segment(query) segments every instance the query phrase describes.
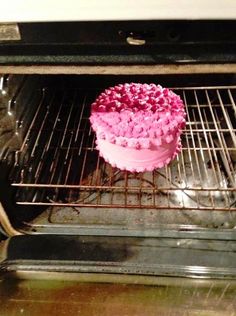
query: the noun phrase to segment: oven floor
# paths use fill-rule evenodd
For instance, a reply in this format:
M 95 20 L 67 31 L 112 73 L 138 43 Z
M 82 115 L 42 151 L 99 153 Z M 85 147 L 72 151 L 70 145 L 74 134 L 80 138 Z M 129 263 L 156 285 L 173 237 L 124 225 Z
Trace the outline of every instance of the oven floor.
M 30 223 L 26 223 L 24 228 L 27 232 L 71 234 L 94 235 L 99 235 L 138 236 L 142 237 L 145 236 L 155 237 L 162 236 L 172 237 L 178 232 L 178 237 L 183 237 L 194 229 L 199 231 L 204 238 L 211 238 L 214 234 L 217 239 L 221 237 L 223 230 L 225 234 L 223 238 L 228 238 L 226 231 L 230 231 L 235 226 L 236 220 L 236 214 L 225 211 L 202 211 L 199 217 L 199 211 L 167 210 L 162 210 L 124 209 L 101 209 L 81 207 L 53 207 L 48 209 L 36 218 Z M 195 238 L 200 237 L 196 232 Z
M 157 278 L 135 277 L 115 276 L 117 283 L 111 281 L 99 282 L 99 277 L 95 275 L 91 276 L 66 276 L 62 273 L 55 276 L 49 273 L 39 275 L 32 273 L 27 276 L 19 273 L 15 275 L 8 274 L 4 276 L 0 277 L 0 314 L 6 316 L 15 316 L 24 315 L 28 316 L 55 315 L 81 315 L 85 316 L 100 315 L 125 315 L 129 316 L 148 315 L 168 315 L 172 316 L 193 315 L 205 316 L 206 315 L 235 316 L 236 305 L 235 301 L 236 291 L 236 284 L 232 281 L 228 281 L 221 283 L 213 280 L 209 281 L 178 279 Z M 106 280 L 105 276 L 101 275 L 102 279 Z M 145 280 L 146 285 L 141 283 Z

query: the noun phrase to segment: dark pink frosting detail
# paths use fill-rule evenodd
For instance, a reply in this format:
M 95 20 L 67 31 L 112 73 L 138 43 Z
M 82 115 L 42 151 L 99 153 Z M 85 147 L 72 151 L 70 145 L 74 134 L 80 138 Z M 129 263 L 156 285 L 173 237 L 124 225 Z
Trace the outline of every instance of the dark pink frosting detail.
M 180 97 L 170 90 L 154 84 L 147 84 L 131 83 L 129 84 L 121 84 L 105 90 L 105 92 L 101 93 L 92 105 L 92 109 L 90 119 L 93 128 L 99 138 L 107 140 L 112 143 L 125 147 L 144 149 L 150 148 L 154 144 L 155 146 L 171 142 L 175 136 L 180 134 L 185 125 L 185 116 L 184 105 Z

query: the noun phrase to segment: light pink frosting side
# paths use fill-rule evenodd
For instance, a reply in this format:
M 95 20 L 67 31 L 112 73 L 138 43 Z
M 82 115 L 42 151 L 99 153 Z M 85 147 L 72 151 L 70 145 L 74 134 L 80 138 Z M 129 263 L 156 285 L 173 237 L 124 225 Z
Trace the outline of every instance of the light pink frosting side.
M 122 147 L 118 145 L 110 143 L 109 141 L 97 138 L 97 148 L 99 151 L 101 156 L 114 167 L 116 167 L 122 170 L 125 170 L 133 172 L 137 172 L 152 171 L 157 168 L 161 168 L 170 163 L 171 160 L 174 159 L 181 149 L 181 143 L 178 135 L 171 143 L 156 147 L 154 145 L 152 149 L 143 149 L 139 150 L 134 148 Z

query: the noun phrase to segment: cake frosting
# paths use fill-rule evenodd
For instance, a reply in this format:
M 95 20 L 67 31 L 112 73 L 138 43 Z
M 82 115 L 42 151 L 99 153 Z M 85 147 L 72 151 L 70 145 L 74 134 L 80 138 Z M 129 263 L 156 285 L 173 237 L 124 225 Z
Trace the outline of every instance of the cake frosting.
M 170 90 L 159 85 L 151 84 L 129 83 L 131 84 L 121 84 L 110 88 L 101 93 L 92 105 L 90 119 L 93 129 L 96 133 L 97 141 L 96 139 L 97 148 L 101 156 L 114 167 L 133 172 L 151 171 L 156 168 L 160 168 L 168 164 L 173 159 L 174 159 L 181 149 L 181 144 L 180 135 L 185 125 L 185 116 L 184 105 L 180 97 Z

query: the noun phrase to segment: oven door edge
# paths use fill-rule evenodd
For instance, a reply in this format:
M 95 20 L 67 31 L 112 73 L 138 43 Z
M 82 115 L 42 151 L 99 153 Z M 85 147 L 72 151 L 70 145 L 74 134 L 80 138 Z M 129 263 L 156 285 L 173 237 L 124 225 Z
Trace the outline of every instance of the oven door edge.
M 24 235 L 12 237 L 1 243 L 0 257 L 1 259 L 0 267 L 1 273 L 28 271 L 29 273 L 42 272 L 85 273 L 127 275 L 163 276 L 196 278 L 207 279 L 236 279 L 236 269 L 235 265 L 236 259 L 236 242 L 207 240 L 176 239 L 154 238 L 118 237 L 78 236 L 42 235 L 35 236 Z

